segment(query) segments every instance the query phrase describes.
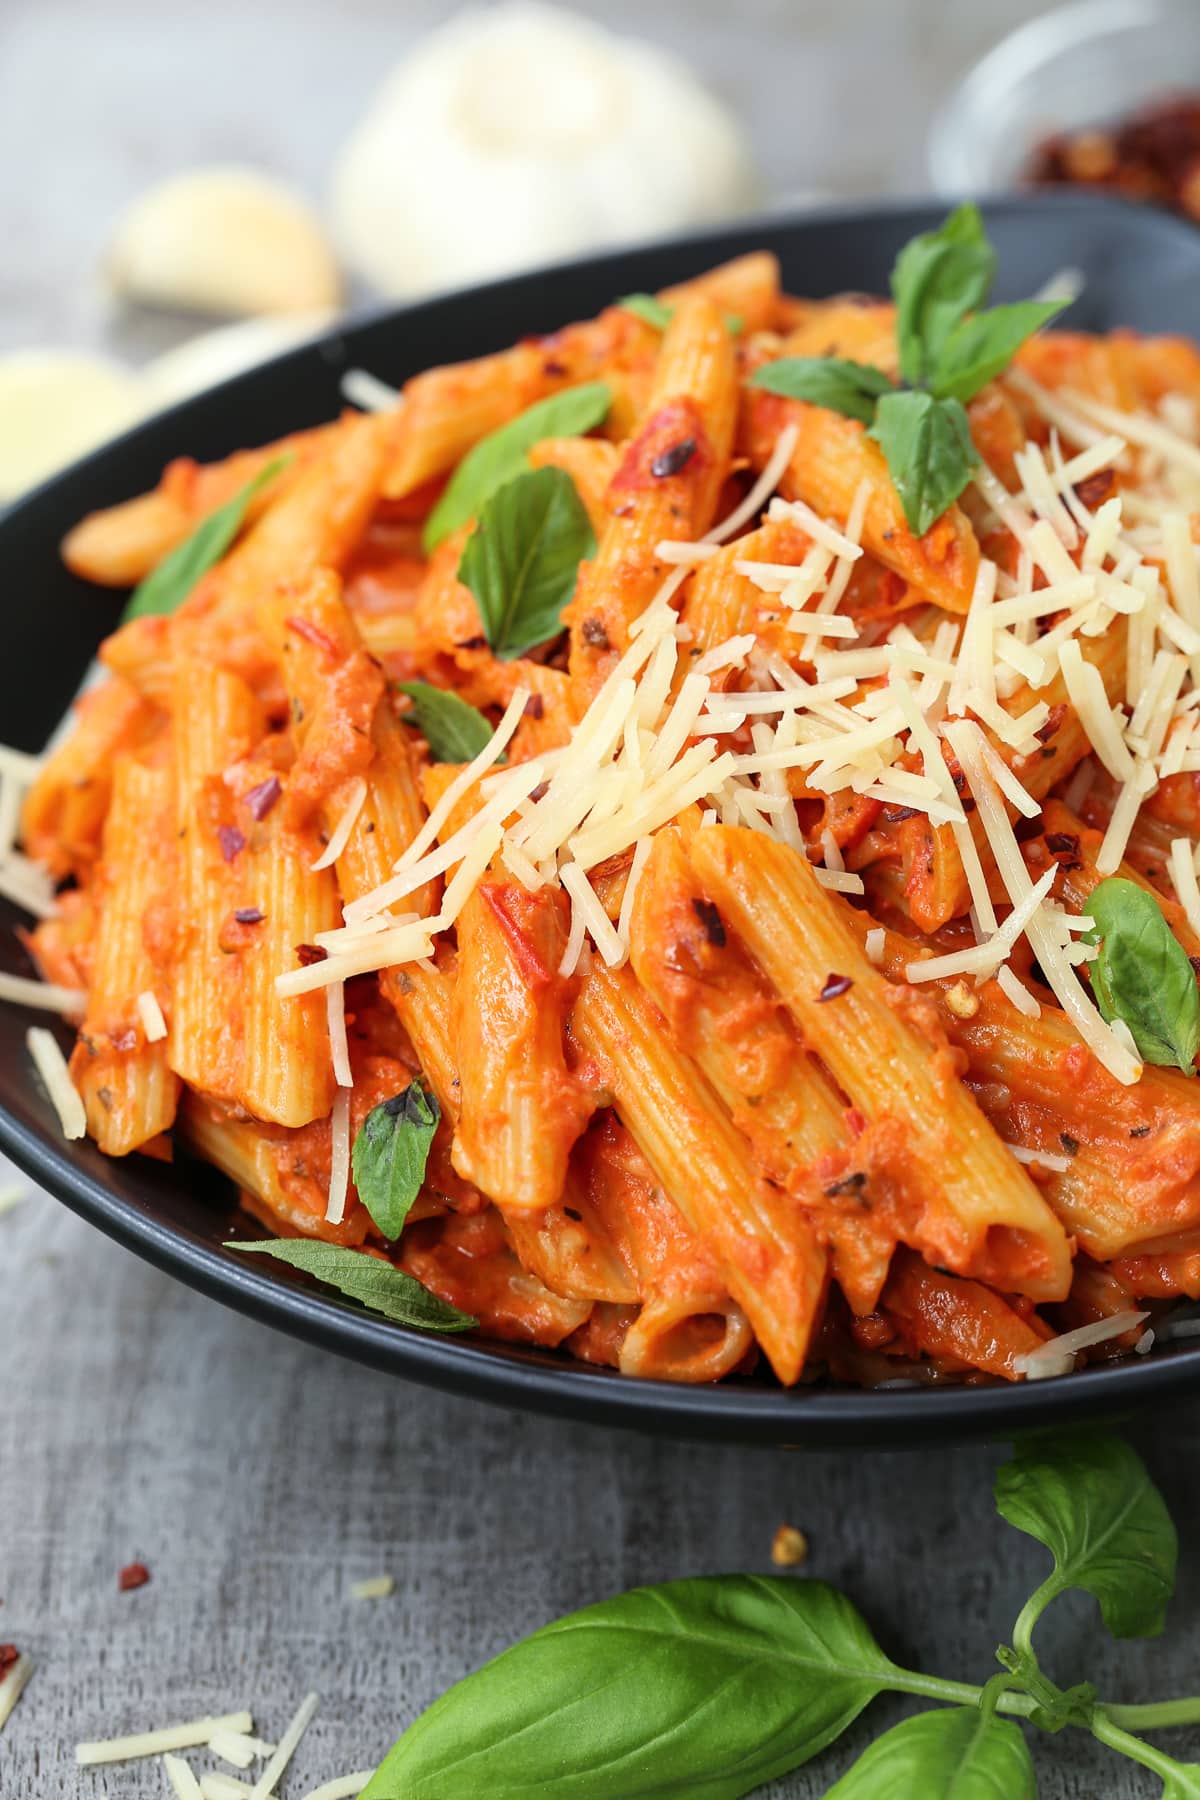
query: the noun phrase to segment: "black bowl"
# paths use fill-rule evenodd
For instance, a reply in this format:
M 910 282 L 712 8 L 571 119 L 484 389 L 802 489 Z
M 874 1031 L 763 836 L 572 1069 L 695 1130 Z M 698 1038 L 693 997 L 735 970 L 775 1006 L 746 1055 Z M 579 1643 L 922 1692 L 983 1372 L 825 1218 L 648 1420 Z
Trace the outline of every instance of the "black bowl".
M 244 1223 L 222 1178 L 185 1160 L 172 1167 L 139 1157 L 106 1160 L 91 1143 L 67 1145 L 31 1071 L 23 1036 L 34 1015 L 0 1006 L 0 1145 L 29 1175 L 117 1240 L 215 1298 L 312 1342 L 404 1376 L 505 1404 L 676 1434 L 800 1446 L 890 1444 L 1008 1432 L 1046 1423 L 1143 1407 L 1200 1388 L 1200 1348 L 1173 1347 L 1060 1380 L 1011 1386 L 865 1392 L 822 1385 L 784 1392 L 765 1378 L 697 1389 L 629 1380 L 547 1352 L 426 1336 L 359 1311 L 278 1266 L 265 1267 L 221 1246 Z M 325 419 L 338 409 L 340 373 L 357 365 L 397 384 L 426 366 L 485 353 L 593 313 L 618 294 L 659 288 L 742 252 L 765 246 L 778 254 L 789 290 L 814 297 L 852 289 L 883 293 L 894 254 L 910 236 L 937 223 L 941 207 L 904 205 L 819 213 L 793 221 L 770 219 L 662 245 L 611 254 L 499 282 L 377 317 L 307 346 L 165 414 L 70 469 L 0 519 L 0 562 L 8 592 L 9 650 L 0 673 L 4 740 L 39 750 L 73 695 L 99 640 L 116 622 L 122 599 L 73 578 L 58 560 L 58 540 L 83 513 L 151 487 L 171 456 L 213 458 Z M 995 202 L 985 209 L 1000 261 L 999 298 L 1025 297 L 1067 265 L 1082 270 L 1087 284 L 1069 322 L 1096 330 L 1127 323 L 1145 331 L 1196 331 L 1200 284 L 1200 232 L 1162 214 L 1088 196 L 1051 194 Z M 14 935 L 1 932 L 4 966 L 29 973 Z M 0 926 L 20 922 L 10 908 Z

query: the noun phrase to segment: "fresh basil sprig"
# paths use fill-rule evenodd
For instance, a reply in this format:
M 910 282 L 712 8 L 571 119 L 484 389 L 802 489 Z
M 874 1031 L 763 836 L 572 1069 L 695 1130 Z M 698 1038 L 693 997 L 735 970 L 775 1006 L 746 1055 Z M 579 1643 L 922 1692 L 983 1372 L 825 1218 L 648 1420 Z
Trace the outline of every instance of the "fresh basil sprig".
M 412 702 L 411 711 L 404 715 L 405 722 L 413 724 L 426 739 L 433 762 L 465 762 L 473 760 L 494 736 L 494 728 L 483 713 L 453 692 L 420 680 L 396 685 Z
M 477 1326 L 478 1320 L 437 1298 L 415 1278 L 378 1257 L 363 1252 L 307 1238 L 228 1242 L 224 1247 L 241 1252 L 267 1254 L 335 1288 L 368 1309 L 398 1323 L 438 1333 L 462 1332 Z
M 632 313 L 659 331 L 665 331 L 674 317 L 674 309 L 652 294 L 639 292 L 625 296 L 615 303 L 620 309 Z M 745 330 L 745 321 L 740 315 L 728 312 L 723 315 L 724 325 L 732 337 L 740 335 Z
M 902 386 L 896 390 L 880 370 L 840 358 L 791 358 L 764 365 L 750 378 L 750 385 L 836 411 L 865 424 L 882 449 L 911 531 L 922 537 L 964 489 L 978 460 L 962 405 L 1005 368 L 1022 343 L 1064 307 L 1065 301 L 1026 301 L 980 311 L 995 277 L 996 258 L 976 206 L 968 204 L 957 208 L 937 231 L 915 236 L 900 253 L 892 270 L 891 287 L 896 306 L 897 349 Z
M 458 575 L 476 598 L 486 639 L 495 655 L 502 660 L 515 658 L 555 637 L 562 629 L 562 610 L 573 595 L 580 561 L 596 554 L 596 540 L 586 511 L 568 474 L 558 468 L 549 467 L 525 473 L 501 488 L 486 502 L 460 559 Z
M 423 1182 L 430 1149 L 441 1115 L 439 1100 L 420 1076 L 399 1094 L 371 1108 L 357 1134 L 352 1148 L 352 1169 L 357 1194 L 385 1239 L 397 1240 Z
M 1173 1800 L 1200 1800 L 1200 1769 L 1168 1756 L 1133 1733 L 1200 1721 L 1200 1698 L 1136 1706 L 1103 1704 L 1088 1683 L 1062 1690 L 1040 1668 L 1030 1637 L 1033 1621 L 1055 1595 L 1074 1585 L 1097 1595 L 1105 1621 L 1118 1636 L 1157 1630 L 1175 1576 L 1175 1535 L 1167 1510 L 1134 1451 L 1115 1437 L 1080 1432 L 1027 1440 L 996 1476 L 997 1507 L 1006 1519 L 1051 1547 L 1056 1570 L 1031 1598 L 997 1657 L 1002 1670 L 982 1686 L 918 1674 L 892 1662 L 848 1600 L 817 1580 L 741 1575 L 685 1580 L 634 1590 L 561 1619 L 505 1652 L 441 1696 L 403 1735 L 368 1784 L 363 1800 L 567 1800 L 732 1800 L 819 1754 L 885 1689 L 949 1704 L 908 1719 L 876 1740 L 828 1793 L 833 1800 L 1032 1800 L 1038 1790 L 1029 1745 L 1016 1718 L 1043 1729 L 1082 1728 L 1116 1751 L 1156 1771 Z
M 595 381 L 564 390 L 535 404 L 476 444 L 459 464 L 424 526 L 423 541 L 427 553 L 458 527 L 479 516 L 489 498 L 528 468 L 527 453 L 535 444 L 547 438 L 582 435 L 602 423 L 612 403 L 612 391 L 606 382 Z
M 1084 941 L 1099 944 L 1099 954 L 1088 966 L 1095 1000 L 1105 1021 L 1122 1020 L 1130 1030 L 1142 1060 L 1153 1065 L 1177 1067 L 1190 1076 L 1195 1073 L 1195 1059 L 1200 1049 L 1200 992 L 1193 967 L 1166 920 L 1156 898 L 1135 883 L 1120 877 L 1110 877 L 1099 883 L 1087 899 L 1087 914 L 1096 921 Z
M 202 519 L 192 532 L 162 559 L 134 590 L 122 615 L 122 624 L 142 616 L 172 614 L 189 596 L 203 576 L 223 557 L 241 530 L 250 504 L 256 495 L 286 467 L 292 458 L 285 455 L 266 464 L 236 495 Z

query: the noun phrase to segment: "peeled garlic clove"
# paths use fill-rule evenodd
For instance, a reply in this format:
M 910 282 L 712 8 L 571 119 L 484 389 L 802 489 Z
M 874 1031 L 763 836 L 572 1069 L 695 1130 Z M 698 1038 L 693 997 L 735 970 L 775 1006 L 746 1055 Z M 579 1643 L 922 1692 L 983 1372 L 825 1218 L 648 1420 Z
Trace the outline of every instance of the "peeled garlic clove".
M 13 499 L 135 423 L 147 410 L 147 398 L 138 377 L 108 359 L 83 353 L 49 350 L 31 350 L 0 357 L 0 504 Z
M 434 32 L 394 71 L 339 157 L 331 196 L 335 235 L 346 260 L 384 294 L 405 298 L 617 242 L 658 235 L 735 212 L 756 198 L 757 184 L 745 140 L 734 120 L 675 58 L 536 0 L 511 0 L 489 11 L 469 11 Z
M 155 407 L 168 407 L 262 363 L 325 330 L 335 315 L 325 311 L 290 317 L 264 317 L 245 320 L 196 335 L 152 360 L 140 371 Z
M 341 284 L 335 260 L 312 210 L 292 189 L 251 169 L 211 166 L 166 179 L 142 195 L 120 219 L 106 259 L 106 277 L 117 295 L 147 304 L 226 314 L 300 313 L 333 308 L 339 301 Z

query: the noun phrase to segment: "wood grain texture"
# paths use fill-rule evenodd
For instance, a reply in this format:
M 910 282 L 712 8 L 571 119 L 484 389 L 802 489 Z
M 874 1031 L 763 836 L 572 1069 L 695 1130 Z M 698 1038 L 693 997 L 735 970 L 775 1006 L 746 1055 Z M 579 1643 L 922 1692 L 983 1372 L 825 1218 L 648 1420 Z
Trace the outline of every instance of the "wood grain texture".
M 897 1659 L 960 1678 L 985 1678 L 992 1649 L 1044 1569 L 1044 1553 L 993 1519 L 989 1479 L 1003 1452 L 983 1445 L 910 1454 L 809 1455 L 687 1445 L 526 1417 L 420 1390 L 299 1345 L 202 1298 L 149 1268 L 39 1194 L 0 1220 L 0 1636 L 33 1652 L 39 1667 L 0 1741 L 0 1791 L 6 1800 L 150 1800 L 166 1791 L 156 1762 L 81 1773 L 71 1763 L 73 1741 L 249 1705 L 260 1733 L 276 1737 L 307 1687 L 323 1696 L 284 1798 L 380 1756 L 398 1730 L 456 1678 L 541 1622 L 634 1583 L 731 1568 L 767 1571 L 773 1531 L 786 1520 L 810 1535 L 809 1572 L 846 1588 Z M 1135 1432 L 1182 1525 L 1183 1574 L 1165 1639 L 1114 1646 L 1082 1596 L 1059 1602 L 1042 1626 L 1047 1665 L 1064 1683 L 1088 1675 L 1111 1697 L 1132 1700 L 1194 1690 L 1200 1639 L 1200 1534 L 1187 1515 L 1200 1475 L 1196 1409 L 1182 1409 Z M 1043 1800 L 1131 1800 L 1156 1793 L 1154 1781 L 1073 1733 L 1037 1744 Z M 882 1702 L 832 1753 L 769 1790 L 777 1800 L 816 1800 L 870 1737 L 903 1710 Z M 350 1600 L 350 1582 L 384 1571 L 396 1577 L 395 1595 L 375 1603 Z M 134 1558 L 150 1566 L 150 1585 L 121 1595 L 116 1573 Z M 1184 1733 L 1170 1743 L 1178 1756 L 1200 1756 L 1200 1734 Z

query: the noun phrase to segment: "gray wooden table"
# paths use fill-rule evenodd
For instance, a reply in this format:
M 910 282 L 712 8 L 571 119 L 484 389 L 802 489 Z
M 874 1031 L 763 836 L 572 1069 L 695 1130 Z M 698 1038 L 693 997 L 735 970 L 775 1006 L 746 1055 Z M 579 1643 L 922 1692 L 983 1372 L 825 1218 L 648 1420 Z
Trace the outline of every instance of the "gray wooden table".
M 811 1537 L 811 1572 L 848 1589 L 895 1657 L 959 1677 L 986 1677 L 991 1651 L 1044 1567 L 1043 1553 L 993 1520 L 989 1481 L 1002 1451 L 980 1445 L 908 1455 L 800 1455 L 683 1445 L 523 1417 L 409 1387 L 305 1348 L 200 1298 L 111 1245 L 44 1196 L 33 1195 L 0 1223 L 0 1634 L 33 1652 L 38 1672 L 0 1741 L 1 1800 L 132 1800 L 166 1793 L 157 1763 L 79 1774 L 70 1760 L 74 1740 L 249 1704 L 263 1733 L 277 1734 L 308 1687 L 323 1697 L 284 1794 L 375 1761 L 399 1730 L 457 1676 L 548 1618 L 633 1583 L 719 1569 L 767 1569 L 774 1528 L 791 1521 Z M 329 157 L 382 68 L 441 7 L 374 0 L 177 0 L 0 0 L 0 349 L 50 342 L 103 343 L 142 356 L 179 330 L 175 323 L 107 313 L 91 274 L 113 211 L 156 174 L 196 160 L 253 158 L 319 191 Z M 684 50 L 746 114 L 774 193 L 919 188 L 924 123 L 943 84 L 1009 22 L 1040 9 L 1029 0 L 958 6 L 951 0 L 694 0 L 593 2 L 584 8 Z M 1195 1690 L 1199 1673 L 1200 1536 L 1191 1521 L 1200 1461 L 1200 1411 L 1182 1407 L 1135 1433 L 1181 1522 L 1185 1563 L 1167 1640 L 1115 1648 L 1082 1598 L 1061 1602 L 1043 1626 L 1051 1669 L 1065 1682 L 1086 1675 L 1126 1700 Z M 1133 1800 L 1158 1786 L 1073 1734 L 1037 1745 L 1047 1800 Z M 772 1790 L 777 1796 L 818 1796 L 890 1714 L 882 1704 L 831 1755 Z M 386 1571 L 397 1583 L 389 1600 L 354 1603 L 350 1583 Z M 118 1594 L 117 1571 L 136 1558 L 153 1571 L 148 1587 Z M 1184 1734 L 1176 1754 L 1200 1758 L 1200 1736 Z

